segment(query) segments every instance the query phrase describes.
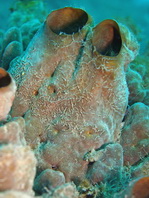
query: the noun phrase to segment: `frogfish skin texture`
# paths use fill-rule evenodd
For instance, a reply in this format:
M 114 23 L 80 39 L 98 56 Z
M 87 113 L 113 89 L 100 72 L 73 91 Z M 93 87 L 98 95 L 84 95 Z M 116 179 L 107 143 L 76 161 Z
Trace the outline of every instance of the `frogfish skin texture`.
M 127 66 L 137 55 L 139 46 L 134 36 L 124 25 L 120 24 L 113 20 L 106 20 L 93 27 L 92 19 L 84 10 L 67 7 L 62 9 L 54 11 L 50 14 L 35 36 L 22 56 L 12 62 L 9 72 L 15 80 L 18 88 L 12 109 L 12 116 L 24 116 L 26 123 L 26 139 L 28 143 L 35 151 L 38 162 L 38 171 L 40 172 L 46 169 L 52 169 L 60 171 L 65 175 L 66 181 L 79 181 L 85 178 L 86 173 L 88 169 L 88 162 L 84 160 L 84 155 L 88 152 L 94 149 L 99 149 L 104 143 L 114 142 L 118 139 L 122 120 L 128 103 L 128 91 L 125 77 L 125 73 Z

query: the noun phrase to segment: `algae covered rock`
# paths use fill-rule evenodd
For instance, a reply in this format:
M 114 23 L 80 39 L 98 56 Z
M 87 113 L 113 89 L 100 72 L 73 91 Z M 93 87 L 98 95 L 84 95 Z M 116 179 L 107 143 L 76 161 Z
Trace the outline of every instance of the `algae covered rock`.
M 94 184 L 96 184 L 102 181 L 105 181 L 117 176 L 121 174 L 121 170 L 123 166 L 123 150 L 120 144 L 109 144 L 103 149 L 96 151 L 97 155 L 96 153 L 97 156 L 95 161 L 94 162 L 92 158 L 91 162 L 94 164 L 89 169 L 87 174 L 90 181 Z
M 147 105 L 149 105 L 149 81 L 148 79 L 149 75 L 148 66 L 148 62 L 147 64 L 144 56 L 139 62 L 143 63 L 142 64 L 138 63 L 135 63 L 135 62 L 130 65 L 126 73 L 126 75 L 129 91 L 130 92 L 129 97 L 129 104 L 131 105 L 137 102 L 141 102 Z
M 121 140 L 121 144 L 124 150 L 124 164 L 128 165 L 132 165 L 144 158 L 144 157 L 148 155 L 149 149 L 149 108 L 147 105 L 138 102 L 138 103 L 133 104 L 128 110 L 128 112 L 126 116 L 125 123 L 122 130 Z
M 39 193 L 41 194 L 47 191 L 47 189 L 51 190 L 51 191 L 55 188 L 62 185 L 63 184 L 65 184 L 65 177 L 63 173 L 59 171 L 56 171 L 51 169 L 48 169 L 44 170 L 40 175 L 39 174 L 35 180 L 34 185 L 34 190 Z

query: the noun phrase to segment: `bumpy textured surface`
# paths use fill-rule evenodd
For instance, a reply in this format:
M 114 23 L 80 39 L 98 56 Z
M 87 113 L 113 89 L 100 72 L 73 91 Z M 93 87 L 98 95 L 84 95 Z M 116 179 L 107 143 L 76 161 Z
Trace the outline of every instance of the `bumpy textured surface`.
M 98 183 L 104 180 L 110 179 L 114 176 L 116 177 L 117 174 L 120 174 L 121 170 L 123 166 L 123 151 L 122 147 L 118 144 L 109 144 L 111 145 L 107 145 L 105 148 L 98 151 L 97 152 L 98 157 L 98 161 L 97 158 L 95 162 L 91 160 L 91 162 L 94 162 L 93 166 L 88 170 L 88 177 L 90 181 L 94 184 Z
M 129 104 L 131 105 L 137 102 L 142 102 L 147 105 L 149 105 L 149 73 L 148 64 L 149 64 L 146 58 L 147 57 L 143 57 L 142 59 L 137 61 L 137 58 L 135 62 L 130 65 L 126 73 L 126 77 L 130 94 L 129 95 Z
M 43 198 L 78 198 L 79 196 L 78 192 L 77 191 L 76 186 L 72 183 L 67 183 L 65 184 L 60 186 L 56 188 L 53 192 L 43 195 Z
M 40 22 L 43 22 L 48 13 L 47 10 L 47 8 L 45 2 L 42 0 L 35 0 L 37 1 L 31 0 L 26 0 L 24 1 L 20 0 L 16 0 L 18 1 L 14 1 L 10 8 L 11 14 L 10 18 L 9 19 L 9 26 L 16 26 L 20 28 L 22 25 L 23 24 L 28 23 L 26 22 L 31 22 L 32 20 L 36 19 Z
M 5 198 L 20 198 L 18 197 L 27 198 L 31 198 L 34 193 L 32 189 L 35 175 L 36 167 L 36 160 L 34 154 L 28 146 L 26 146 L 26 142 L 24 137 L 25 129 L 25 120 L 21 117 L 12 119 L 8 121 L 7 116 L 11 107 L 14 97 L 16 89 L 16 85 L 9 73 L 4 70 L 5 69 L 0 68 L 0 188 L 1 194 L 0 192 L 0 197 Z M 18 192 L 22 191 L 25 193 Z
M 22 38 L 19 28 L 15 27 L 13 27 L 9 29 L 8 30 L 4 35 L 3 38 L 2 47 L 0 55 L 1 60 L 0 61 L 0 66 L 7 70 L 9 67 L 10 62 L 16 57 L 21 55 L 23 51 L 22 40 Z
M 44 20 L 47 15 L 47 10 L 45 4 L 42 0 L 32 1 L 34 0 L 28 1 L 22 1 L 18 0 L 20 1 L 15 1 L 14 0 L 13 5 L 10 9 L 11 13 L 11 15 L 9 19 L 9 27 L 10 27 L 4 34 L 4 31 L 0 29 L 0 67 L 2 67 L 7 70 L 12 60 L 21 55 L 23 52 L 27 47 L 30 41 L 36 32 L 39 28 L 41 24 Z
M 137 162 L 143 158 L 148 155 L 149 151 L 149 107 L 146 105 L 142 103 L 136 103 L 130 107 L 128 111 L 122 131 L 121 140 L 121 144 L 124 150 L 124 164 L 128 165 L 132 165 Z
M 37 177 L 35 180 L 34 185 L 34 190 L 39 193 L 42 194 L 47 191 L 47 189 L 51 190 L 51 191 L 55 188 L 62 185 L 63 184 L 65 184 L 65 177 L 63 173 L 59 171 L 57 171 L 50 169 L 46 169 L 48 170 L 45 170 L 38 176 Z
M 101 23 L 92 30 L 92 22 L 87 13 L 80 9 L 69 8 L 65 8 L 53 12 L 48 16 L 46 21 L 32 40 L 25 53 L 18 59 L 12 62 L 10 72 L 15 79 L 18 86 L 16 97 L 12 110 L 12 116 L 24 116 L 26 123 L 26 140 L 35 150 L 38 161 L 38 171 L 40 172 L 48 168 L 58 170 L 64 173 L 66 181 L 79 181 L 85 177 L 88 167 L 88 162 L 84 160 L 84 155 L 93 149 L 97 149 L 107 142 L 112 142 L 117 140 L 120 132 L 121 124 L 128 101 L 128 92 L 125 77 L 125 71 L 128 63 L 134 59 L 138 51 L 138 44 L 133 36 L 126 27 L 111 20 L 106 20 Z
M 40 21 L 36 18 L 35 19 L 28 21 L 25 23 L 21 25 L 20 30 L 21 31 L 22 39 L 23 48 L 25 51 L 29 43 L 33 37 L 34 35 L 37 31 L 41 25 Z
M 9 67 L 12 60 L 21 55 L 28 45 L 31 39 L 40 26 L 40 22 L 36 19 L 36 20 L 29 21 L 24 24 L 19 28 L 15 27 L 12 27 L 7 30 L 5 34 L 1 34 L 0 37 L 2 37 L 2 42 L 0 38 L 0 66 L 5 69 L 8 70 Z
M 132 175 L 134 178 L 141 177 L 149 175 L 149 157 L 147 157 L 143 159 L 140 163 L 135 166 L 133 166 L 132 171 Z
M 36 160 L 33 153 L 30 149 L 29 147 L 17 146 L 9 144 L 0 147 L 0 191 L 13 190 L 23 191 L 28 193 L 29 194 L 33 194 L 32 187 L 35 174 Z
M 0 198 L 21 198 L 19 197 L 24 198 L 32 198 L 35 196 L 31 196 L 25 193 L 11 190 L 12 191 L 1 192 L 0 194 Z
M 26 145 L 26 142 L 24 137 L 25 129 L 25 122 L 23 118 L 22 117 L 18 117 L 13 119 L 7 123 L 1 125 L 0 128 L 0 143 L 3 144 L 8 143 L 22 145 Z

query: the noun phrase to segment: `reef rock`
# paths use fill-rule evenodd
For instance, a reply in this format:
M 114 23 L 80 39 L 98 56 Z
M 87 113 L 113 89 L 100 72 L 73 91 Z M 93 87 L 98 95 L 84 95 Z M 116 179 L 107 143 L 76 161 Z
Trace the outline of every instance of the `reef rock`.
M 21 197 L 31 198 L 34 193 L 32 189 L 36 170 L 36 160 L 33 152 L 27 145 L 26 147 L 26 142 L 24 137 L 25 129 L 25 122 L 22 117 L 10 119 L 6 119 L 12 104 L 14 97 L 16 89 L 16 85 L 14 81 L 10 75 L 4 69 L 0 68 L 0 126 L 0 193 L 0 197 L 7 198 L 12 197 L 16 198 Z
M 17 117 L 19 118 L 15 118 L 10 121 L 6 123 L 1 125 L 0 128 L 0 143 L 3 144 L 9 143 L 11 144 L 26 145 L 26 142 L 24 137 L 25 129 L 25 122 L 23 118 L 21 117 Z
M 33 198 L 35 197 L 22 192 L 11 190 L 10 191 L 0 192 L 0 198 L 21 198 L 19 197 L 24 198 Z
M 121 124 L 128 102 L 128 91 L 125 77 L 125 73 L 127 66 L 137 55 L 139 46 L 133 34 L 124 26 L 112 20 L 105 20 L 93 28 L 92 21 L 89 15 L 84 10 L 67 7 L 66 8 L 54 11 L 50 14 L 35 36 L 22 56 L 12 61 L 9 71 L 16 81 L 18 88 L 12 111 L 12 116 L 24 116 L 26 123 L 26 132 L 25 136 L 28 143 L 35 151 L 38 162 L 38 172 L 48 169 L 52 169 L 60 171 L 65 175 L 66 182 L 71 181 L 77 182 L 85 178 L 89 162 L 84 160 L 84 155 L 91 150 L 100 148 L 103 144 L 116 141 L 119 135 Z
M 45 170 L 38 176 L 37 177 L 35 180 L 34 185 L 34 190 L 37 192 L 42 194 L 42 193 L 46 192 L 47 189 L 52 190 L 57 187 L 63 185 L 61 184 L 65 184 L 65 177 L 63 173 L 59 171 L 57 171 L 50 169 L 46 169 L 48 170 Z
M 30 149 L 29 147 L 24 147 L 19 145 L 17 146 L 9 144 L 0 147 L 0 191 L 12 190 L 23 191 L 27 193 L 32 195 L 33 193 L 32 189 L 36 168 L 36 160 L 33 153 Z
M 149 175 L 149 157 L 145 157 L 147 158 L 142 158 L 144 159 L 140 161 L 142 162 L 136 164 L 136 165 L 132 167 L 132 174 L 133 178 L 137 178 Z
M 43 198 L 79 198 L 79 194 L 77 190 L 75 185 L 73 184 L 75 183 L 67 183 L 65 184 L 64 184 L 56 188 L 55 189 L 53 192 L 49 192 L 49 193 L 43 195 Z
M 91 162 L 94 164 L 89 168 L 88 173 L 88 177 L 90 181 L 94 184 L 98 183 L 105 180 L 110 179 L 117 176 L 117 175 L 121 173 L 121 170 L 123 166 L 123 151 L 122 147 L 118 144 L 110 144 L 105 147 L 105 148 L 98 151 L 96 151 L 97 155 L 95 158 L 99 158 L 97 159 L 99 160 L 95 159 L 97 161 L 93 161 L 93 158 L 91 157 Z M 89 157 L 88 155 L 88 160 L 90 160 Z M 91 153 L 89 154 L 91 155 Z

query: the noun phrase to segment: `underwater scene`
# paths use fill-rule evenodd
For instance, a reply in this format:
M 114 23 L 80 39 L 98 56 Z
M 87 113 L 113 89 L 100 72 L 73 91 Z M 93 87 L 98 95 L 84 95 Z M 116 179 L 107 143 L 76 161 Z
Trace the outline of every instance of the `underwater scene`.
M 0 124 L 0 198 L 149 198 L 149 48 L 149 0 L 106 0 L 14 0 L 0 0 Z

